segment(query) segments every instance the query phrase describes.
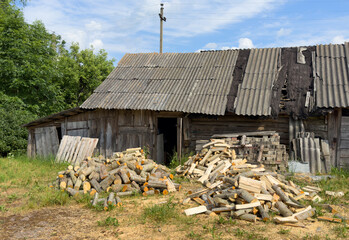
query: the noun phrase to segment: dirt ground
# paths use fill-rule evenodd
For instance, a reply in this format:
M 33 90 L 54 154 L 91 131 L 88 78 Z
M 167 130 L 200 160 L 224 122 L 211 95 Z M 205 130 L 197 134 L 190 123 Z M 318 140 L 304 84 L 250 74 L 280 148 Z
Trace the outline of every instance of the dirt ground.
M 0 212 L 0 239 L 122 239 L 234 239 L 338 239 L 338 230 L 334 230 L 341 224 L 305 220 L 301 223 L 302 227 L 294 227 L 278 225 L 271 222 L 266 223 L 262 222 L 258 222 L 254 224 L 240 220 L 221 222 L 216 218 L 205 215 L 199 215 L 192 217 L 184 217 L 183 210 L 187 208 L 197 206 L 195 203 L 188 205 L 177 204 L 176 210 L 183 216 L 180 220 L 158 223 L 144 218 L 143 209 L 146 207 L 167 202 L 172 195 L 174 203 L 180 203 L 183 198 L 185 193 L 190 189 L 196 188 L 199 186 L 191 183 L 185 183 L 182 192 L 167 196 L 137 197 L 127 198 L 123 200 L 123 207 L 108 211 L 99 212 L 86 206 L 86 204 L 71 204 L 67 206 L 61 206 L 49 207 L 17 213 L 9 211 L 5 212 Z M 103 221 L 108 217 L 112 217 L 118 220 L 120 226 L 99 226 L 97 221 Z M 341 208 L 342 214 L 347 214 L 349 210 L 347 206 Z

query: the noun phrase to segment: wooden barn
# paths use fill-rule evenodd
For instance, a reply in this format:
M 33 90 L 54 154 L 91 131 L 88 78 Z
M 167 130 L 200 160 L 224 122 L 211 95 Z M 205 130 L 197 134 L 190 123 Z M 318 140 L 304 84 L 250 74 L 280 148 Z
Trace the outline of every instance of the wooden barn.
M 111 156 L 113 152 L 123 150 L 130 147 L 145 147 L 149 149 L 151 157 L 161 163 L 167 163 L 172 152 L 184 153 L 195 149 L 196 140 L 208 139 L 215 134 L 260 131 L 275 131 L 280 134 L 281 141 L 292 152 L 292 142 L 299 136 L 299 132 L 312 132 L 316 138 L 328 140 L 332 166 L 343 167 L 349 165 L 349 43 L 305 47 L 207 51 L 191 53 L 150 53 L 126 54 L 106 79 L 81 106 L 36 120 L 25 125 L 29 129 L 28 146 L 28 155 L 32 157 L 39 155 L 44 156 L 55 155 L 63 135 L 67 135 L 99 138 L 97 150 L 102 155 Z

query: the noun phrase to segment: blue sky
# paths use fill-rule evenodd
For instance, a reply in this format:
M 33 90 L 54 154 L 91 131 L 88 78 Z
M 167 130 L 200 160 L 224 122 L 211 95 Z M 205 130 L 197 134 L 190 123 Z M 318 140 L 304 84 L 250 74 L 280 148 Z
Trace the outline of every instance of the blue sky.
M 24 10 L 24 15 L 27 21 L 41 20 L 49 30 L 58 34 L 69 43 L 78 42 L 83 49 L 93 45 L 96 50 L 102 48 L 107 51 L 110 58 L 114 57 L 117 63 L 125 53 L 150 52 L 159 52 L 159 12 L 160 2 L 164 2 L 164 14 L 168 21 L 164 23 L 164 52 L 193 52 L 203 49 L 208 50 L 212 49 L 216 50 L 233 48 L 274 47 L 309 45 L 335 43 L 342 43 L 349 40 L 349 0 L 223 0 L 172 0 L 166 1 L 150 0 L 30 0 Z

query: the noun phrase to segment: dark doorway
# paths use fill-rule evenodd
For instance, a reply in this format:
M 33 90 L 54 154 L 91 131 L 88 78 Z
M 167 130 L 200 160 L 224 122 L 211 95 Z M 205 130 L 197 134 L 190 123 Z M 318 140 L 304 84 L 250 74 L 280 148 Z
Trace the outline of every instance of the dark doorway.
M 61 142 L 62 138 L 62 131 L 61 127 L 56 127 L 58 137 L 59 143 Z
M 177 118 L 158 118 L 158 142 L 157 151 L 158 151 L 157 155 L 158 161 L 159 163 L 163 162 L 164 164 L 169 165 L 172 157 L 177 150 Z

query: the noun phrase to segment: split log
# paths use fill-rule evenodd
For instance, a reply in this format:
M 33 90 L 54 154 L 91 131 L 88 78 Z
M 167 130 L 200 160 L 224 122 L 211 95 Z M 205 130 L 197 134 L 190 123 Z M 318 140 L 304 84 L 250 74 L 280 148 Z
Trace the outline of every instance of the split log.
M 101 186 L 100 185 L 97 181 L 96 179 L 91 179 L 93 180 L 90 180 L 91 187 L 92 185 L 94 189 L 96 189 L 97 192 L 101 192 L 102 190 Z
M 98 202 L 98 198 L 99 196 L 98 192 L 96 192 L 92 201 L 92 206 L 96 206 Z
M 320 216 L 316 218 L 320 221 L 324 221 L 337 223 L 341 223 L 342 221 L 342 219 L 338 218 L 334 218 L 322 216 Z
M 248 204 L 239 204 L 235 205 L 236 210 L 245 209 L 256 207 L 260 206 L 261 205 L 259 201 L 255 201 L 257 202 L 253 202 Z
M 127 184 L 131 183 L 131 182 L 128 176 L 126 171 L 125 170 L 121 170 L 119 173 L 120 176 L 123 182 L 123 183 Z
M 291 216 L 287 217 L 274 217 L 273 220 L 277 223 L 297 223 L 298 221 L 298 220 Z
M 273 184 L 272 187 L 273 189 L 276 193 L 281 199 L 281 200 L 285 202 L 289 202 L 290 200 L 288 196 L 282 191 L 280 187 L 279 187 L 275 184 Z
M 106 190 L 114 181 L 116 179 L 114 175 L 110 175 L 101 182 L 100 183 L 100 187 L 104 190 Z
M 268 213 L 265 209 L 265 208 L 261 206 L 257 206 L 258 212 L 259 212 L 262 219 L 262 221 L 266 221 L 270 220 L 269 214 Z
M 302 211 L 296 213 L 292 215 L 292 216 L 298 220 L 303 220 L 313 216 L 315 213 L 315 209 L 310 206 L 307 207 L 307 208 Z
M 258 199 L 245 190 L 244 189 L 240 189 L 236 192 L 238 192 L 239 196 L 249 203 L 257 202 L 258 200 Z
M 284 203 L 280 201 L 277 201 L 275 205 L 278 210 L 279 210 L 280 214 L 284 217 L 288 217 L 293 215 L 292 211 L 290 211 Z
M 187 216 L 194 215 L 206 212 L 207 211 L 207 207 L 205 206 L 198 206 L 200 207 L 196 207 L 184 210 L 184 211 Z
M 239 219 L 252 222 L 256 222 L 257 218 L 257 216 L 252 214 L 243 214 L 239 216 Z
M 107 203 L 110 204 L 112 204 L 115 196 L 115 193 L 113 192 L 111 192 L 108 197 L 107 199 Z
M 70 196 L 75 196 L 79 194 L 79 191 L 72 188 L 68 188 L 66 189 Z

